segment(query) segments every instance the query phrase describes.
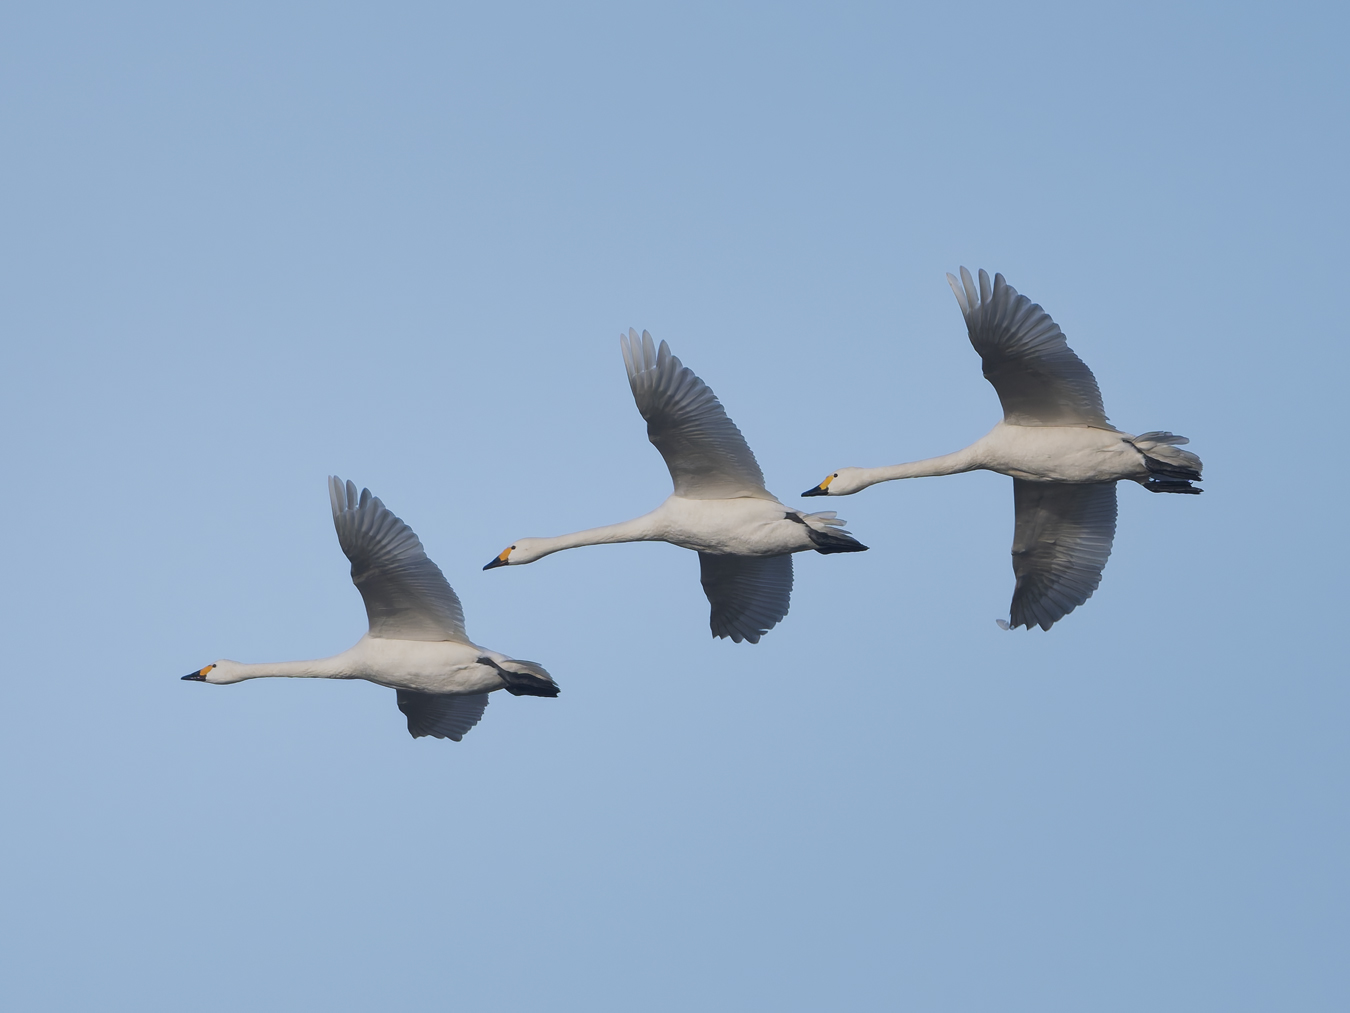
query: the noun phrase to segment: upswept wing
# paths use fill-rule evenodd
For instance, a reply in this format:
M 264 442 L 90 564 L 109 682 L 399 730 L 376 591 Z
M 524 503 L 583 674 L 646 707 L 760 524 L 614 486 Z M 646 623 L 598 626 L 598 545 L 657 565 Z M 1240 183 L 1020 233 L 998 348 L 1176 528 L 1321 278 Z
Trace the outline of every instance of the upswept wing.
M 788 613 L 793 582 L 792 555 L 761 557 L 710 554 L 700 552 L 701 582 L 711 605 L 710 627 L 714 637 L 729 637 L 738 644 L 743 640 L 756 643 Z
M 648 425 L 648 437 L 664 458 L 673 479 L 675 495 L 705 499 L 748 497 L 774 499 L 765 489 L 763 475 L 747 443 L 710 388 L 672 353 L 664 340 L 658 348 L 645 330 L 640 337 L 631 328 L 626 336 L 621 335 L 621 348 L 636 405 Z
M 414 738 L 428 736 L 458 741 L 479 722 L 488 703 L 489 693 L 463 694 L 438 694 L 399 689 L 397 693 L 397 705 L 406 718 L 409 732 Z
M 1016 579 L 1010 614 L 1010 627 L 1038 625 L 1044 630 L 1085 602 L 1098 586 L 1111 549 L 1117 523 L 1116 482 L 1085 484 L 1040 483 L 1014 479 L 1015 531 L 1011 557 Z
M 351 562 L 351 578 L 364 599 L 369 621 L 369 635 L 376 638 L 427 641 L 456 641 L 468 643 L 461 603 L 436 564 L 427 557 L 420 541 L 413 531 L 365 488 L 358 494 L 354 483 L 330 476 L 329 485 L 334 523 L 342 550 Z
M 991 290 L 988 274 L 980 269 L 978 294 L 970 273 L 962 266 L 960 283 L 952 274 L 946 275 L 966 320 L 970 341 L 982 359 L 984 377 L 995 387 L 1009 424 L 1029 426 L 1084 425 L 1112 429 L 1104 412 L 1101 394 L 1092 372 L 1068 346 L 1063 332 L 1045 311 L 1008 285 L 1001 274 L 996 274 Z

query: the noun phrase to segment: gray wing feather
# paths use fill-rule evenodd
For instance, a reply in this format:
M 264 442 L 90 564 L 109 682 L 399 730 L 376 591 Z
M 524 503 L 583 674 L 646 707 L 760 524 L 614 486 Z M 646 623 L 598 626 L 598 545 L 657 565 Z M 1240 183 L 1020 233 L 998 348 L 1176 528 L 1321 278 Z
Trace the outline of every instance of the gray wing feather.
M 1016 520 L 1012 559 L 1016 580 L 1010 615 L 1011 627 L 1039 625 L 1044 631 L 1084 602 L 1095 592 L 1112 548 L 1117 516 L 1116 482 L 1089 484 L 1039 483 L 1013 479 Z
M 970 341 L 982 359 L 984 377 L 994 386 L 1004 410 L 1006 423 L 1029 426 L 1084 425 L 1111 428 L 1105 414 L 1100 391 L 1092 372 L 1068 346 L 1063 332 L 1045 311 L 1008 285 L 1001 274 L 996 274 L 991 288 L 987 272 L 980 270 L 978 293 L 970 273 L 962 266 L 960 283 L 952 274 L 946 275 L 966 320 Z
M 664 340 L 657 347 L 646 330 L 640 336 L 631 328 L 627 336 L 621 335 L 621 348 L 636 405 L 648 426 L 649 439 L 663 457 L 670 472 L 677 495 L 693 498 L 723 498 L 745 496 L 773 499 L 765 490 L 762 472 L 744 438 L 711 389 L 673 354 Z
M 458 741 L 479 722 L 488 703 L 489 693 L 465 694 L 437 694 L 399 689 L 397 693 L 398 708 L 406 717 L 409 732 L 414 738 L 428 736 Z
M 788 613 L 793 580 L 792 555 L 761 557 L 710 554 L 700 552 L 701 581 L 711 606 L 710 624 L 713 637 L 729 637 L 738 644 L 743 640 L 756 643 Z
M 468 642 L 461 603 L 436 564 L 427 557 L 420 541 L 413 531 L 365 488 L 358 495 L 355 484 L 330 476 L 329 485 L 334 522 L 342 550 L 351 562 L 351 578 L 363 597 L 368 616 L 370 636 L 385 639 Z

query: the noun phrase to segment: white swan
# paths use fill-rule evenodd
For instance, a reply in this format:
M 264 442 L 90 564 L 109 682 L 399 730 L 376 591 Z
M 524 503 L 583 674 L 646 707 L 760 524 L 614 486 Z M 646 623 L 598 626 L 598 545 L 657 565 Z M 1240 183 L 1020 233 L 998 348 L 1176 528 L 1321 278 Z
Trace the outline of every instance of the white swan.
M 1176 448 L 1188 440 L 1164 431 L 1132 436 L 1112 427 L 1105 416 L 1099 389 L 1091 370 L 1070 349 L 1061 330 L 1043 309 L 1018 293 L 997 273 L 991 288 L 987 272 L 979 271 L 979 293 L 970 274 L 963 266 L 960 279 L 947 275 L 965 318 L 971 343 L 982 358 L 984 375 L 994 387 L 1004 408 L 1004 420 L 977 443 L 950 455 L 888 467 L 839 469 L 802 496 L 849 495 L 883 481 L 952 474 L 985 468 L 1014 478 L 1015 528 L 1012 556 L 1016 582 L 1007 628 L 1040 626 L 1044 631 L 1090 597 L 1098 585 L 1112 545 L 1116 520 L 1116 481 L 1134 480 L 1153 492 L 1198 494 L 1202 465 L 1197 455 Z
M 664 340 L 657 349 L 646 330 L 640 337 L 632 330 L 619 339 L 637 409 L 648 423 L 648 437 L 661 453 L 673 478 L 674 492 L 659 508 L 634 520 L 557 537 L 517 539 L 483 569 L 529 563 L 554 552 L 578 546 L 633 541 L 663 541 L 699 552 L 702 584 L 711 605 L 710 624 L 713 636 L 754 643 L 787 614 L 793 577 L 791 553 L 812 549 L 822 553 L 863 551 L 867 548 L 848 534 L 833 511 L 807 514 L 786 507 L 764 487 L 763 475 L 747 443 L 710 388 L 674 356 Z
M 366 489 L 358 497 L 355 485 L 330 476 L 329 485 L 334 523 L 342 550 L 351 562 L 351 576 L 365 603 L 370 629 L 350 650 L 326 659 L 266 664 L 247 664 L 221 659 L 182 679 L 223 685 L 261 677 L 299 677 L 365 680 L 397 690 L 397 701 L 413 737 L 430 736 L 457 741 L 480 720 L 492 691 L 503 689 L 514 695 L 557 697 L 559 689 L 543 667 L 476 646 L 466 636 L 461 603 L 436 564 L 427 557 L 416 534 Z

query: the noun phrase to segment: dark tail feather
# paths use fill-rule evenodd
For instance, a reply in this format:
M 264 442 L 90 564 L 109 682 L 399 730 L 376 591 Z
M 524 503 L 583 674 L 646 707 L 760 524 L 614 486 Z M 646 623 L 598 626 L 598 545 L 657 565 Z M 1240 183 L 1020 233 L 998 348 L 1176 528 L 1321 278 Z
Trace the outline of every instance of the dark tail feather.
M 560 691 L 558 686 L 550 680 L 541 679 L 536 676 L 518 673 L 508 673 L 504 678 L 506 691 L 515 697 L 525 695 L 552 698 L 558 696 Z
M 479 661 L 495 668 L 505 683 L 504 689 L 513 696 L 527 695 L 552 698 L 559 695 L 559 688 L 547 671 L 536 663 L 512 659 L 500 664 L 485 656 Z
M 1140 483 L 1148 491 L 1156 493 L 1201 494 L 1204 490 L 1200 488 L 1193 486 L 1189 480 L 1173 478 L 1151 478 Z
M 867 551 L 868 547 L 855 539 L 843 527 L 843 521 L 837 519 L 833 510 L 805 515 L 794 512 L 787 512 L 784 517 L 804 526 L 816 551 L 823 554 Z M 808 522 L 807 517 L 822 525 L 819 528 Z
M 1141 453 L 1152 482 L 1155 475 L 1165 487 L 1201 480 L 1202 463 L 1199 457 L 1191 452 L 1179 449 L 1180 445 L 1188 443 L 1186 439 L 1167 432 L 1151 432 L 1125 440 Z M 1167 487 L 1151 490 L 1161 492 L 1198 492 L 1199 490 Z
M 850 535 L 819 531 L 807 525 L 808 534 L 817 552 L 824 554 L 855 552 L 867 551 L 869 547 L 858 541 Z
M 1146 467 L 1151 475 L 1161 476 L 1165 479 L 1170 479 L 1186 481 L 1201 481 L 1201 472 L 1195 468 L 1169 462 L 1161 461 L 1146 454 L 1144 458 Z

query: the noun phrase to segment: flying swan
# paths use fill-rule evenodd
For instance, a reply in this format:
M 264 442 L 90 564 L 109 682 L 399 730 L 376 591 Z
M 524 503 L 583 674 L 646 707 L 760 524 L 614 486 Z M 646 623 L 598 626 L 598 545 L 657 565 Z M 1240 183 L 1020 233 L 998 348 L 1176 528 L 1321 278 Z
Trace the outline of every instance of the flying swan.
M 189 681 L 225 684 L 263 677 L 362 679 L 397 690 L 398 706 L 413 737 L 430 736 L 458 741 L 481 720 L 490 693 L 502 688 L 514 695 L 556 697 L 560 691 L 548 673 L 536 663 L 517 660 L 473 644 L 466 635 L 461 603 L 436 564 L 427 557 L 417 535 L 365 488 L 358 496 L 355 484 L 330 476 L 329 487 L 334 523 L 342 550 L 351 562 L 351 578 L 364 599 L 370 630 L 350 650 L 326 659 L 266 664 L 247 664 L 221 659 L 182 678 Z
M 630 384 L 639 412 L 647 422 L 649 439 L 665 459 L 675 490 L 656 510 L 630 521 L 551 538 L 524 538 L 513 542 L 483 569 L 529 563 L 560 550 L 585 545 L 640 541 L 664 541 L 699 553 L 702 585 L 711 605 L 710 625 L 713 636 L 755 643 L 787 614 L 793 579 L 792 553 L 813 549 L 823 554 L 863 551 L 867 549 L 847 532 L 834 512 L 806 513 L 787 508 L 765 489 L 763 475 L 750 448 L 710 388 L 675 356 L 663 340 L 657 349 L 649 333 L 631 330 L 619 340 Z
M 1111 550 L 1116 524 L 1116 482 L 1127 478 L 1156 493 L 1200 494 L 1192 482 L 1201 480 L 1201 459 L 1177 447 L 1190 441 L 1162 430 L 1133 436 L 1113 428 L 1105 416 L 1100 392 L 1093 374 L 1068 346 L 1062 331 L 1045 311 L 1009 286 L 999 273 L 991 286 L 987 272 L 980 270 L 978 294 L 971 275 L 963 266 L 960 279 L 946 275 L 964 314 L 970 340 L 982 360 L 983 374 L 996 389 L 1005 415 L 989 434 L 967 448 L 945 456 L 887 467 L 839 469 L 802 496 L 849 495 L 883 481 L 954 474 L 985 468 L 1014 478 L 1015 531 L 1011 555 L 1016 582 L 1008 621 L 998 620 L 1004 628 L 1040 626 L 1044 631 L 1087 600 L 1096 589 Z

